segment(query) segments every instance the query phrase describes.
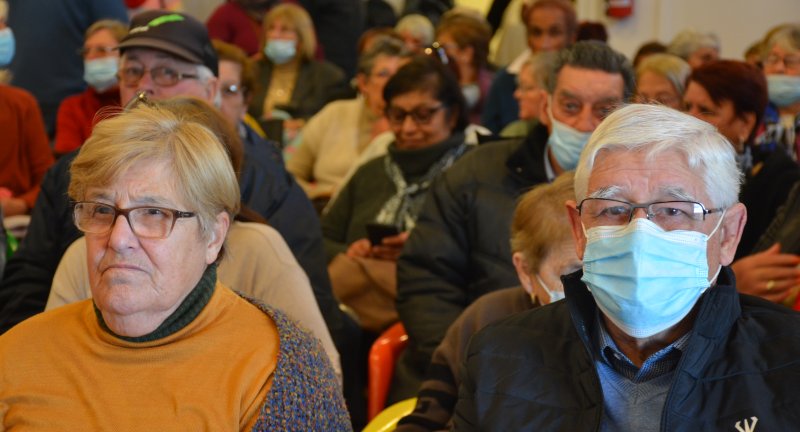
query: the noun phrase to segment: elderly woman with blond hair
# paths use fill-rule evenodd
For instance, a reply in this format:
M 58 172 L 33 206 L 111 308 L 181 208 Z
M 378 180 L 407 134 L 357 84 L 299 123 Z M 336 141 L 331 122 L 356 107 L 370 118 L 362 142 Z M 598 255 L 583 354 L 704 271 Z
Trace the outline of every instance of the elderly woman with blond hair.
M 691 68 L 688 63 L 679 57 L 669 54 L 652 54 L 640 62 L 636 69 L 636 91 L 635 100 L 639 103 L 658 103 L 678 110 L 682 110 L 682 97 Z
M 239 207 L 239 189 L 229 157 L 214 133 L 198 122 L 181 120 L 167 109 L 142 105 L 98 124 L 71 166 L 70 196 L 75 224 L 85 235 L 89 278 L 93 299 L 77 302 L 36 316 L 11 329 L 0 338 L 0 422 L 7 430 L 326 430 L 348 430 L 350 426 L 340 390 L 332 367 L 318 341 L 279 311 L 247 300 L 217 281 L 217 264 L 222 257 L 228 228 Z
M 283 126 L 288 133 L 287 138 L 291 140 L 304 124 L 306 120 L 318 112 L 324 105 L 344 92 L 346 87 L 345 75 L 339 68 L 331 63 L 314 59 L 317 43 L 313 23 L 307 11 L 298 5 L 286 3 L 274 7 L 265 15 L 263 23 L 263 56 L 256 63 L 257 75 L 260 86 L 253 95 L 249 105 L 249 113 L 257 119 L 284 119 Z

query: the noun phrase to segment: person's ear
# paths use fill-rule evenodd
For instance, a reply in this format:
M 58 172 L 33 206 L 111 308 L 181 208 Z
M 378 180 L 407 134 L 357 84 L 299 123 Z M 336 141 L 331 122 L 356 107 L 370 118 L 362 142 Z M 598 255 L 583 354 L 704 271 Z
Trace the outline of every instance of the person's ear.
M 514 252 L 512 255 L 512 261 L 516 271 L 519 279 L 523 287 L 530 295 L 534 295 L 532 279 L 523 253 L 521 252 Z
M 551 121 L 550 116 L 546 113 L 548 113 L 549 104 L 551 103 L 551 99 L 546 91 L 543 91 L 542 97 L 542 101 L 539 105 L 539 111 L 537 114 L 539 120 L 541 124 L 545 126 L 549 132 L 551 129 Z
M 729 265 L 733 260 L 747 219 L 746 208 L 742 203 L 737 203 L 730 207 L 725 213 L 724 218 L 719 229 L 720 240 L 719 259 L 721 265 Z
M 737 124 L 737 137 L 740 141 L 743 144 L 747 139 L 756 126 L 756 117 L 755 113 L 751 112 L 746 112 L 736 118 Z
M 217 108 L 220 108 L 215 104 L 218 99 L 217 95 L 219 91 L 218 84 L 218 77 L 209 78 L 205 84 L 206 87 L 207 101 L 208 102 Z
M 221 249 L 222 249 L 231 221 L 228 213 L 223 211 L 216 216 L 213 225 L 209 228 L 208 239 L 206 249 L 206 263 L 210 264 L 216 261 Z
M 572 200 L 568 200 L 566 203 L 566 210 L 568 214 L 572 230 L 577 256 L 579 260 L 583 260 L 584 253 L 586 245 L 586 238 L 585 236 L 576 201 Z
M 355 78 L 356 82 L 356 86 L 360 94 L 364 94 L 367 85 L 368 77 L 366 74 L 362 73 L 357 73 Z

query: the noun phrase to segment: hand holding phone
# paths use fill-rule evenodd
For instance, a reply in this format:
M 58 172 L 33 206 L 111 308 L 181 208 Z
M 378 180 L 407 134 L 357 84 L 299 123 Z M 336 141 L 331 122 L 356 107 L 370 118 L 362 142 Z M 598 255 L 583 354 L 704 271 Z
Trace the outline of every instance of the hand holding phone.
M 382 245 L 381 244 L 384 238 L 397 235 L 401 232 L 396 226 L 392 225 L 383 224 L 375 223 L 368 223 L 366 226 L 369 242 L 374 246 Z

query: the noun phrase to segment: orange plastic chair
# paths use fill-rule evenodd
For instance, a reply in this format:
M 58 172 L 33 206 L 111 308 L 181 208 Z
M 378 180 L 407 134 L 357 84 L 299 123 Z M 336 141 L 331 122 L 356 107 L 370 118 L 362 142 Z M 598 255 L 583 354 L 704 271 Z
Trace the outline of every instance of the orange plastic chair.
M 396 360 L 407 344 L 408 337 L 402 324 L 398 321 L 381 334 L 371 347 L 368 360 L 368 394 L 367 421 L 371 420 L 384 409 L 389 388 L 391 381 Z

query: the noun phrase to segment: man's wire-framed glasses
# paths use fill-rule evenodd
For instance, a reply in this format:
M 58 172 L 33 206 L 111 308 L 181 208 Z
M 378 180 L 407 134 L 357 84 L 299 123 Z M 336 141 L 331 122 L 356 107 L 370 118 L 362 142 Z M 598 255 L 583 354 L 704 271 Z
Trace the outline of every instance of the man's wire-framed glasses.
M 660 201 L 642 204 L 636 204 L 620 200 L 603 198 L 586 198 L 579 203 L 577 209 L 582 218 L 586 218 L 594 226 L 615 226 L 626 225 L 632 221 L 635 209 L 645 209 L 646 218 L 666 230 L 690 229 L 696 226 L 698 222 L 703 222 L 708 214 L 723 212 L 723 208 L 706 209 L 703 204 L 692 201 Z

